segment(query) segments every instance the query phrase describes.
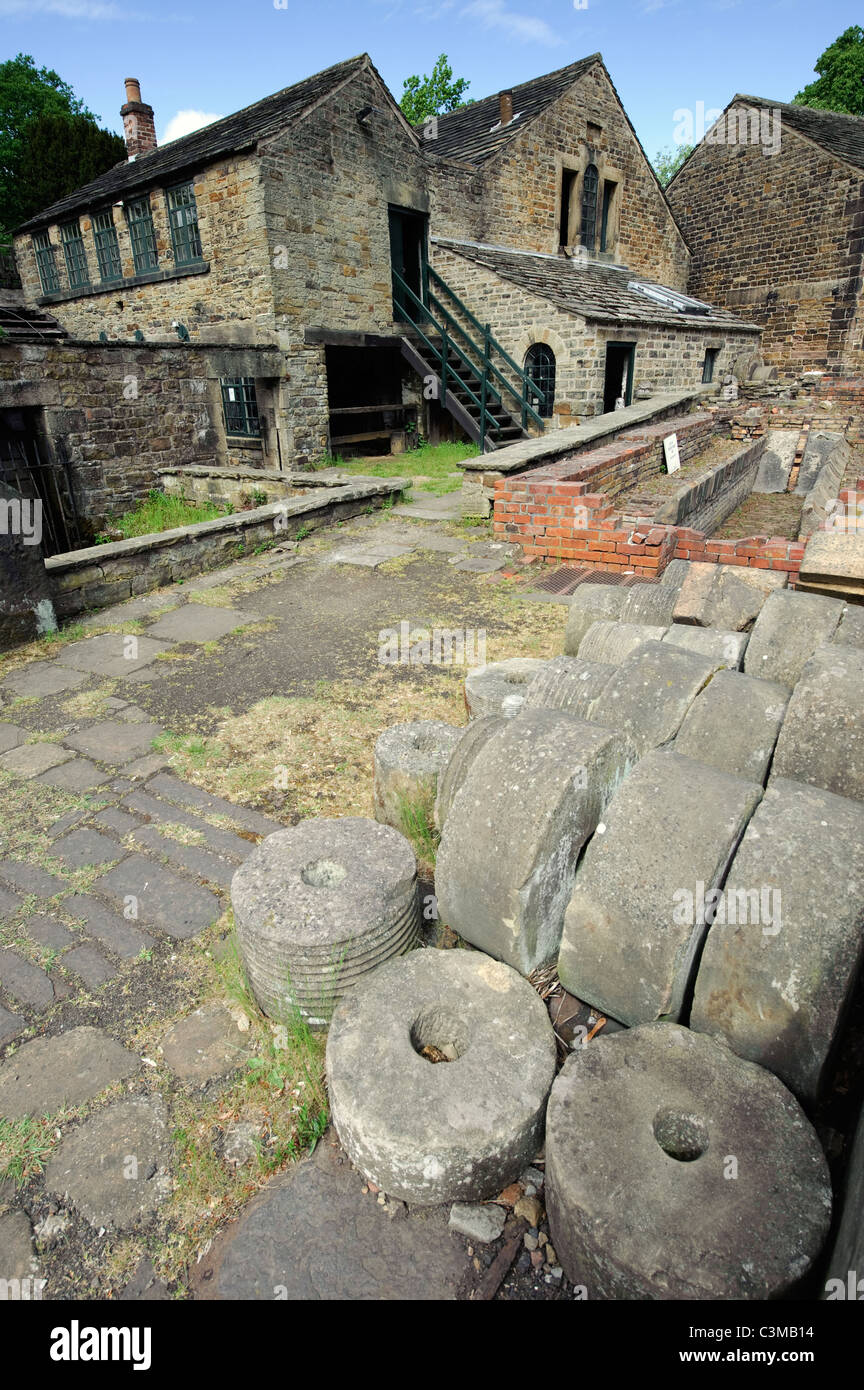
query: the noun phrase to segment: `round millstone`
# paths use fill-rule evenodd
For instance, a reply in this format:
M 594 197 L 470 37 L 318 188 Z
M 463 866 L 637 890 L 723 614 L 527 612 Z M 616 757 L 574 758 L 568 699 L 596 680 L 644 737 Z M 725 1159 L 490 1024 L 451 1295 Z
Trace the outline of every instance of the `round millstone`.
M 568 1277 L 593 1299 L 761 1300 L 779 1297 L 795 1289 L 817 1259 L 831 1223 L 831 1186 L 826 1163 L 815 1132 L 794 1098 L 774 1075 L 736 1056 L 709 1037 L 670 1023 L 653 1023 L 600 1038 L 570 1056 L 551 1090 L 546 1129 L 546 1195 L 553 1245 Z
M 532 1161 L 541 1145 L 546 1102 L 555 1069 L 555 1042 L 547 1012 L 538 995 L 513 969 L 478 952 L 423 950 L 388 964 L 343 999 L 334 1013 L 327 1046 L 327 1077 L 333 1120 L 341 1141 L 353 1162 L 387 1194 L 420 1205 L 484 1200 L 498 1193 Z
M 446 767 L 464 730 L 441 721 L 418 721 L 394 726 L 384 731 L 375 744 L 373 798 L 375 819 L 400 831 L 405 830 L 405 815 L 412 808 L 428 808 L 431 817 L 438 786 L 439 776 Z
M 455 798 L 462 786 L 475 759 L 488 740 L 504 723 L 503 717 L 485 716 L 472 720 L 462 732 L 461 736 L 444 770 L 439 778 L 435 809 L 436 825 L 442 829 Z
M 408 841 L 393 828 L 364 818 L 310 819 L 291 829 L 276 832 L 261 842 L 233 877 L 231 892 L 238 943 L 253 993 L 266 1015 L 288 1022 L 298 1011 L 312 1026 L 324 1026 L 343 993 L 394 956 L 410 950 L 419 942 L 420 916 L 414 853 Z
M 465 700 L 471 719 L 492 715 L 510 717 L 518 713 L 522 707 L 529 685 L 546 665 L 545 660 L 530 658 L 515 658 L 504 661 L 488 664 L 470 671 L 465 681 Z

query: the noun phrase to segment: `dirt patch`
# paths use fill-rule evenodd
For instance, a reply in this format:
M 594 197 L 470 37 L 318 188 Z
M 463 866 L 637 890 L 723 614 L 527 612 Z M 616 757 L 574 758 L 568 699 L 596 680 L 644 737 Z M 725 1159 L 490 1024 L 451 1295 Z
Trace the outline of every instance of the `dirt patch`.
M 712 539 L 739 538 L 757 535 L 797 539 L 800 526 L 804 499 L 792 493 L 763 494 L 751 493 L 712 535 Z

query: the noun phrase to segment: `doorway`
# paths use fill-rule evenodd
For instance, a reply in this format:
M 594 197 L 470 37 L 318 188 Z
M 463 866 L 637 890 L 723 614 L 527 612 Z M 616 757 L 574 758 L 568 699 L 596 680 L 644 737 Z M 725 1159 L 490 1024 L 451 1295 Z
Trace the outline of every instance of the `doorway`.
M 609 342 L 607 346 L 606 353 L 603 412 L 608 413 L 630 405 L 632 400 L 633 380 L 636 342 Z
M 39 503 L 43 552 L 47 556 L 73 550 L 81 544 L 81 533 L 70 469 L 62 439 L 56 442 L 56 457 L 48 445 L 40 411 L 32 408 L 0 410 L 0 480 L 22 498 Z
M 425 303 L 425 269 L 427 262 L 427 215 L 390 205 L 389 212 L 389 224 L 392 271 L 403 281 L 418 300 Z M 398 319 L 416 319 L 418 310 L 417 305 L 394 278 L 394 316 Z

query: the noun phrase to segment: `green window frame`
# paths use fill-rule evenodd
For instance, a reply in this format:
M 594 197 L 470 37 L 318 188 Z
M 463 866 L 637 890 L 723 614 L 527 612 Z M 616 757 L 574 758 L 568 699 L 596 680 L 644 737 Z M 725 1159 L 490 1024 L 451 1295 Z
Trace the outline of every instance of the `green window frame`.
M 193 184 L 188 182 L 166 190 L 169 223 L 175 264 L 180 265 L 194 264 L 202 260 L 202 249 Z
M 117 281 L 122 278 L 122 269 L 117 231 L 111 210 L 107 209 L 96 214 L 93 218 L 93 234 L 101 282 Z
M 90 282 L 84 243 L 78 219 L 60 225 L 60 231 L 70 288 L 81 288 L 89 286 Z
M 33 243 L 37 266 L 43 293 L 48 294 L 59 292 L 61 288 L 55 256 L 55 246 L 51 243 L 48 231 L 44 231 L 33 235 Z
M 131 201 L 127 206 L 126 213 L 132 247 L 134 267 L 137 275 L 158 269 L 158 253 L 149 195 Z
M 261 426 L 254 378 L 224 378 L 221 382 L 225 426 L 228 434 L 257 438 L 261 436 Z
M 590 254 L 595 252 L 598 190 L 599 179 L 597 167 L 593 164 L 588 164 L 584 171 L 582 193 L 581 242 Z

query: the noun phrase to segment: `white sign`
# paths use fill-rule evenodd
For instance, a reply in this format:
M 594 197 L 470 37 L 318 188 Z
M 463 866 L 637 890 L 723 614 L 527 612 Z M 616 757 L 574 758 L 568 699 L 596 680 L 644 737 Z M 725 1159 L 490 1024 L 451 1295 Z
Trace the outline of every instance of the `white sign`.
M 663 442 L 667 473 L 672 474 L 680 469 L 680 460 L 677 433 L 664 438 Z

